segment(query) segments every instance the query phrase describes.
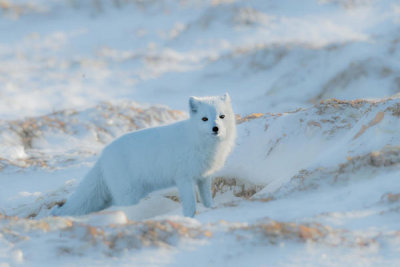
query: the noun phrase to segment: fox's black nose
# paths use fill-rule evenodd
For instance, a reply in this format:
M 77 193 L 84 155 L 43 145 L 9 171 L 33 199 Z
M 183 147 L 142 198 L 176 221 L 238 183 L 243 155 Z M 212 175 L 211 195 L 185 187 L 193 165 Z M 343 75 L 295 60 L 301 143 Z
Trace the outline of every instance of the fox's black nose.
M 218 133 L 218 129 L 219 131 L 218 127 L 213 127 L 212 131 L 213 129 L 213 132 Z

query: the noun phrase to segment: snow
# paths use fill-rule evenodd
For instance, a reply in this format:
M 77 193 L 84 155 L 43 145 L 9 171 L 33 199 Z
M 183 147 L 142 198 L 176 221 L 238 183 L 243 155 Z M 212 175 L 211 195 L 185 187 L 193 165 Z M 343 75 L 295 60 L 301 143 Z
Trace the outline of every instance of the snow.
M 0 266 L 69 266 L 73 265 L 126 266 L 349 266 L 399 266 L 400 239 L 399 216 L 400 204 L 400 135 L 399 131 L 400 101 L 400 6 L 398 1 L 340 0 L 271 1 L 251 0 L 122 1 L 18 0 L 2 0 L 0 7 Z M 105 145 L 126 132 L 187 119 L 188 96 L 220 95 L 230 92 L 237 117 L 238 137 L 236 146 L 223 169 L 216 175 L 213 189 L 215 208 L 208 209 L 199 204 L 195 219 L 183 218 L 176 188 L 154 192 L 137 205 L 111 208 L 100 212 L 79 217 L 49 217 L 49 210 L 69 196 L 95 161 Z

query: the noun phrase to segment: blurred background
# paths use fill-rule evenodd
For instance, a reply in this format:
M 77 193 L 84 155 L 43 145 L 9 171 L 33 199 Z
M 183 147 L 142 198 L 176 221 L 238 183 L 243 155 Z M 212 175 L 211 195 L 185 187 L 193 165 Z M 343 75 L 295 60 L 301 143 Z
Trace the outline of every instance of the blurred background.
M 282 112 L 308 106 L 328 98 L 350 99 L 388 97 L 400 92 L 400 5 L 399 1 L 351 0 L 241 0 L 85 0 L 0 0 L 0 118 L 6 120 L 46 114 L 61 109 L 90 107 L 102 102 L 111 102 L 129 99 L 140 103 L 159 104 L 186 111 L 189 95 L 214 95 L 229 92 L 233 98 L 236 112 L 243 114 L 255 112 Z

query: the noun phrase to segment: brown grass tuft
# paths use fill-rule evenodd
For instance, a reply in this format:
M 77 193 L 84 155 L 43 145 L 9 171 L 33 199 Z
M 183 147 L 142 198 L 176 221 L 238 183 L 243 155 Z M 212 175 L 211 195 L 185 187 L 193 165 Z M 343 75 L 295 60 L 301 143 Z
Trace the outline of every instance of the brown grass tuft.
M 229 191 L 233 191 L 233 192 L 236 197 L 240 197 L 245 199 L 249 199 L 250 198 L 264 187 L 265 186 L 251 184 L 247 183 L 244 182 L 234 178 L 217 177 L 213 180 L 212 189 L 212 194 L 213 198 L 215 197 L 217 193 L 221 194 Z
M 381 198 L 382 201 L 391 203 L 398 202 L 400 199 L 400 193 L 388 193 L 384 194 Z
M 249 115 L 248 115 L 244 117 L 239 116 L 241 115 L 236 115 L 236 124 L 240 124 L 246 122 L 259 118 L 263 117 L 267 114 L 259 113 L 254 113 Z

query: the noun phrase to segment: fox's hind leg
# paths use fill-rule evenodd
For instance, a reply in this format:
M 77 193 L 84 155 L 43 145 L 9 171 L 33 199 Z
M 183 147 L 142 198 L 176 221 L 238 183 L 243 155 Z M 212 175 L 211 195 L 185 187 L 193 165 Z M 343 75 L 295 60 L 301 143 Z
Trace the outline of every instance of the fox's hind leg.
M 104 168 L 104 176 L 106 177 L 107 185 L 110 191 L 112 198 L 112 205 L 121 206 L 125 206 L 137 204 L 145 193 L 143 187 L 139 181 L 134 184 L 132 177 L 129 177 L 129 174 L 122 164 L 121 164 L 114 168 Z
M 128 206 L 138 204 L 141 198 L 136 194 L 132 191 L 127 190 L 124 192 L 119 192 L 121 193 L 113 197 L 113 204 L 117 206 Z

